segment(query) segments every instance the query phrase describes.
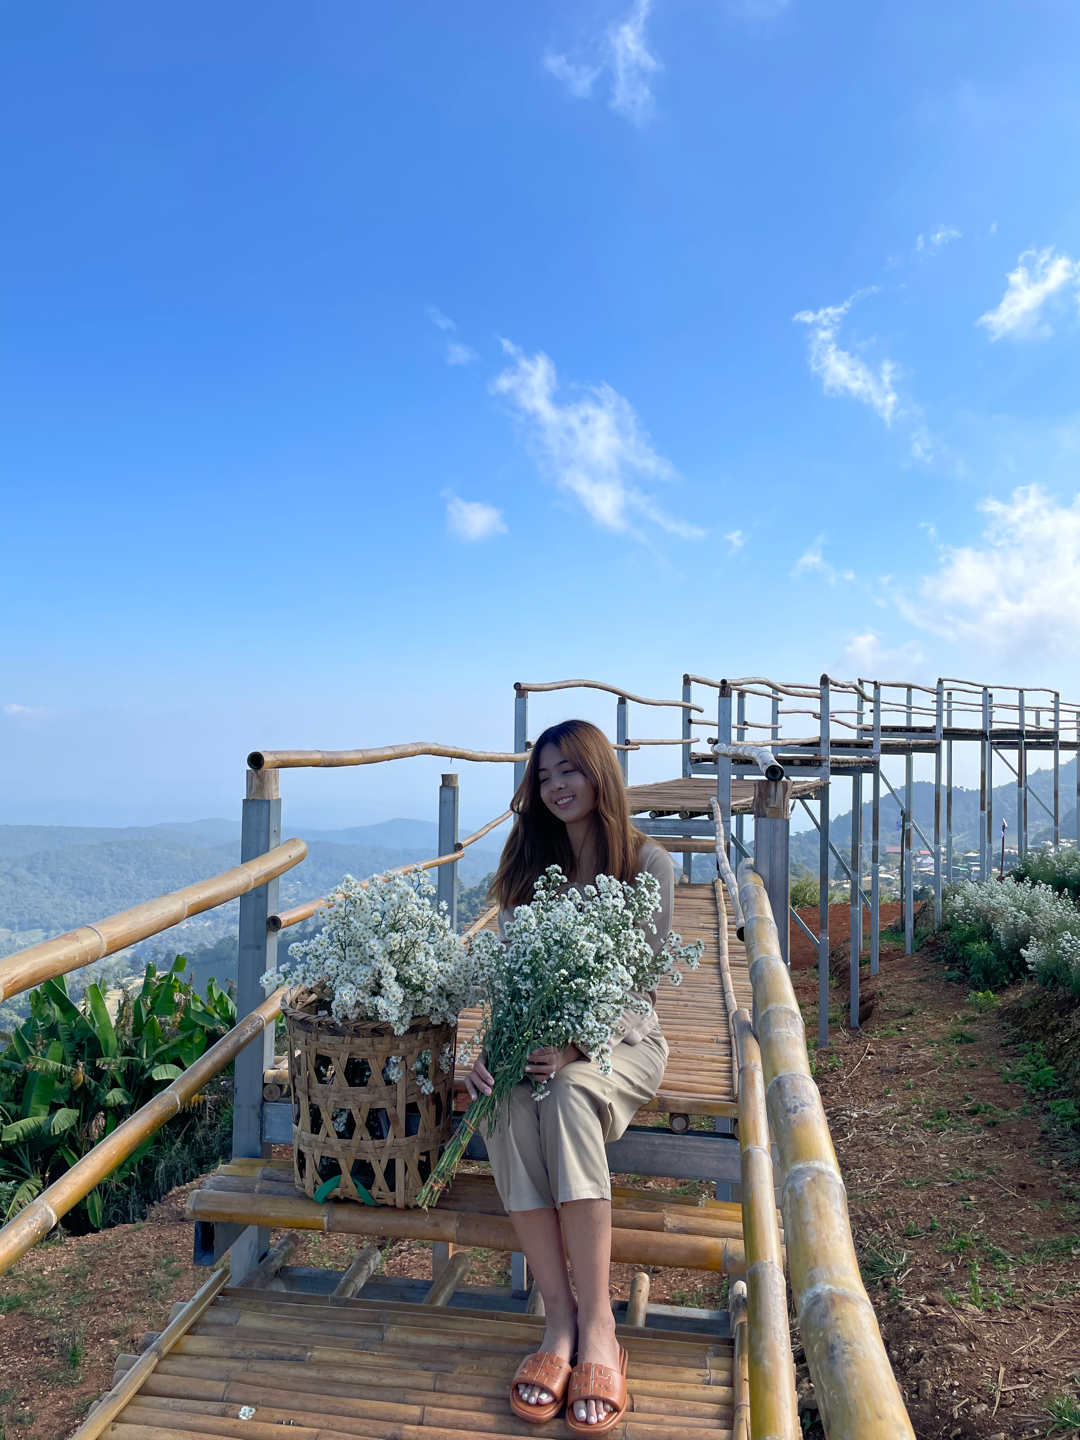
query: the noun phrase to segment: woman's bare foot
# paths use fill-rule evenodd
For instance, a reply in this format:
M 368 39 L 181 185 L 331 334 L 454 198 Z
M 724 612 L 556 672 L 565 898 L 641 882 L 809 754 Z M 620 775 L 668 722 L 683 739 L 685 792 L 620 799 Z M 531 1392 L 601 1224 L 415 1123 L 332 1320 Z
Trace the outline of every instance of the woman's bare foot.
M 546 1321 L 544 1333 L 538 1351 L 554 1354 L 568 1361 L 575 1352 L 577 1335 L 576 1316 L 572 1311 L 562 1316 L 553 1315 L 549 1312 L 545 1317 Z M 548 1404 L 555 1398 L 543 1386 L 519 1384 L 517 1388 L 522 1399 L 529 1404 Z
M 620 1347 L 616 1338 L 614 1317 L 609 1307 L 606 1317 L 602 1315 L 595 1320 L 579 1321 L 578 1340 L 578 1364 L 591 1363 L 605 1366 L 618 1374 L 620 1366 Z M 615 1407 L 604 1401 L 591 1400 L 575 1402 L 574 1409 L 575 1418 L 580 1422 L 594 1424 L 612 1412 Z

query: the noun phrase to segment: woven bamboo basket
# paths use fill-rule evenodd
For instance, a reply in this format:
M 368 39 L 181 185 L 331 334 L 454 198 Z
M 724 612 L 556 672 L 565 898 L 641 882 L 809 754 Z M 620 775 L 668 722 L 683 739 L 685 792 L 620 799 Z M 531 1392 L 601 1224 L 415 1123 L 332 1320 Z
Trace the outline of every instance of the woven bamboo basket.
M 343 1022 L 315 1011 L 322 1007 L 310 990 L 291 991 L 283 1000 L 293 1107 L 294 1176 L 297 1188 L 310 1197 L 330 1180 L 341 1177 L 328 1199 L 366 1202 L 361 1185 L 376 1203 L 410 1209 L 451 1134 L 453 1110 L 453 1062 L 444 1070 L 439 1061 L 447 1045 L 452 1058 L 456 1049 L 456 1026 L 420 1021 L 398 1036 L 389 1024 L 374 1022 Z M 416 1073 L 417 1060 L 427 1050 L 431 1060 Z M 427 1078 L 431 1093 L 425 1093 L 420 1078 Z

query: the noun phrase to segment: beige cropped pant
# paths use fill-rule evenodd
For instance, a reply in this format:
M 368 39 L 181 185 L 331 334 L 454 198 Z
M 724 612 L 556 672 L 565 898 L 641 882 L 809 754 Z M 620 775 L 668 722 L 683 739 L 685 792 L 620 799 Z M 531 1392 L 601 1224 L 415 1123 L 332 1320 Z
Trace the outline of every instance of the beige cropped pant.
M 618 1043 L 612 1051 L 612 1075 L 602 1076 L 593 1060 L 580 1060 L 564 1066 L 549 1084 L 547 1098 L 535 1101 L 530 1081 L 517 1085 L 508 1109 L 488 1131 L 487 1148 L 497 1189 L 508 1212 L 556 1208 L 571 1200 L 611 1198 L 611 1186 L 605 1144 L 622 1136 L 637 1110 L 657 1093 L 667 1064 L 668 1045 L 659 1031 L 634 1044 Z

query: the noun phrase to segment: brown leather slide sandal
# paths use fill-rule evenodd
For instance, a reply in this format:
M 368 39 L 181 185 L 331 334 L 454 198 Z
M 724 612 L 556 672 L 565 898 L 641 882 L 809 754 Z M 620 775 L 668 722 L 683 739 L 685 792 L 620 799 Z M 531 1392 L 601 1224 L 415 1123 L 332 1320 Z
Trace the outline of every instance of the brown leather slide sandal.
M 620 1346 L 620 1366 L 618 1374 L 608 1367 L 592 1363 L 579 1363 L 571 1372 L 565 1419 L 567 1426 L 577 1435 L 604 1435 L 622 1421 L 627 1409 L 628 1401 L 626 1386 L 626 1376 L 628 1357 L 626 1350 Z M 591 1424 L 577 1419 L 573 1407 L 577 1402 L 590 1400 L 606 1403 L 614 1407 L 611 1413 Z
M 516 1416 L 530 1422 L 540 1424 L 555 1418 L 562 1408 L 572 1368 L 567 1360 L 548 1352 L 536 1352 L 525 1357 L 518 1367 L 510 1387 L 510 1406 Z M 520 1396 L 518 1385 L 538 1385 L 554 1397 L 550 1402 L 530 1404 Z

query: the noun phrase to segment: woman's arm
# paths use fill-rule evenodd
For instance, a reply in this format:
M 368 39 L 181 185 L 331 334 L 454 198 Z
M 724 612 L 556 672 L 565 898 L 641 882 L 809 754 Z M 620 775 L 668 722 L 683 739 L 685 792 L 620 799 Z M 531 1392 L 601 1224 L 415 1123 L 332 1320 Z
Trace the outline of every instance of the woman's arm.
M 673 917 L 675 885 L 674 867 L 669 852 L 650 842 L 646 842 L 642 849 L 639 861 L 640 868 L 654 877 L 660 885 L 661 896 L 660 907 L 653 915 L 656 933 L 647 937 L 654 953 L 658 952 L 671 930 Z

